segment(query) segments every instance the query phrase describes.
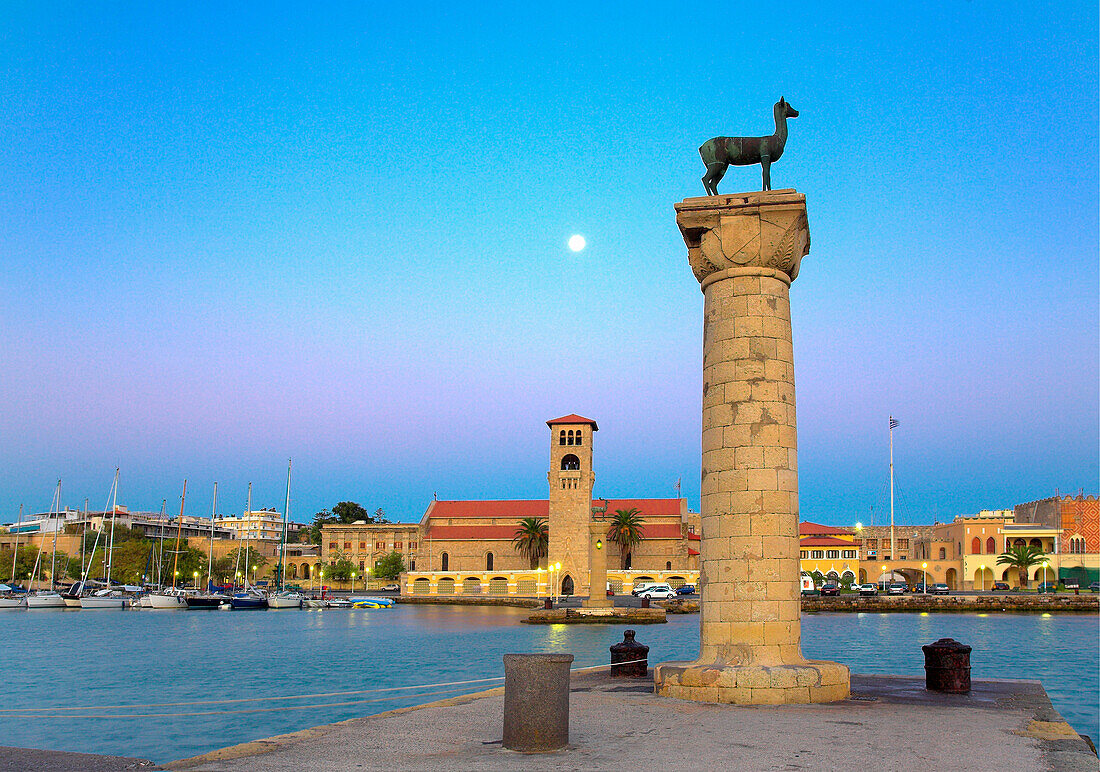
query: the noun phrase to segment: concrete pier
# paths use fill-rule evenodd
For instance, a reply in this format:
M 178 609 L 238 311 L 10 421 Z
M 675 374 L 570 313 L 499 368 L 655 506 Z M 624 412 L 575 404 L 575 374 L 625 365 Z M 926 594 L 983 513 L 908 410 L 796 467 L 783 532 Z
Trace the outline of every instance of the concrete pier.
M 1097 759 L 1085 741 L 1055 712 L 1038 681 L 975 681 L 970 695 L 945 695 L 925 691 L 923 678 L 851 676 L 852 699 L 823 705 L 738 706 L 669 699 L 654 695 L 649 684 L 629 685 L 602 670 L 594 674 L 574 674 L 572 681 L 570 746 L 559 752 L 530 756 L 502 749 L 503 689 L 325 726 L 233 747 L 167 765 L 170 769 L 215 772 L 299 772 L 303 769 L 362 770 L 609 770 L 793 769 L 814 770 L 861 769 L 990 772 L 1056 770 L 1097 770 Z

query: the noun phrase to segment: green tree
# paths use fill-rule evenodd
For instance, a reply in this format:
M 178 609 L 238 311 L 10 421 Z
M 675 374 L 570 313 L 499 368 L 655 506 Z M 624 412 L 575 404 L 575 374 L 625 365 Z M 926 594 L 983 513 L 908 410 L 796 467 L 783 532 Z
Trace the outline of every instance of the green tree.
M 529 559 L 531 569 L 537 568 L 541 558 L 547 554 L 548 550 L 549 529 L 546 518 L 532 517 L 526 517 L 521 519 L 512 539 L 512 543 L 516 550 Z
M 392 551 L 377 561 L 376 560 L 374 575 L 378 578 L 392 579 L 405 572 L 406 568 L 402 554 L 396 551 Z
M 326 572 L 326 577 L 339 580 L 348 580 L 351 576 L 352 572 L 356 570 L 356 565 L 343 552 L 336 552 L 334 558 L 336 559 L 330 560 L 329 566 Z
M 37 546 L 26 544 L 19 544 L 18 554 L 15 560 L 15 582 L 25 587 L 34 568 L 38 552 Z M 12 575 L 13 549 L 9 547 L 0 549 L 0 582 L 6 583 L 11 581 Z M 44 553 L 48 571 L 49 553 Z
M 311 544 L 320 545 L 322 541 L 322 529 L 324 525 L 334 523 L 340 522 L 339 518 L 335 516 L 328 510 L 323 510 L 315 514 L 312 524 L 308 530 L 310 542 Z
M 1004 553 L 997 556 L 997 565 L 1005 565 L 1018 568 L 1019 572 L 1020 587 L 1026 588 L 1028 580 L 1028 569 L 1044 561 L 1045 555 L 1040 547 L 1025 545 L 1021 545 L 1010 548 Z
M 611 524 L 607 536 L 609 540 L 619 545 L 621 556 L 621 569 L 626 570 L 628 557 L 632 548 L 639 544 L 644 533 L 644 521 L 638 508 L 631 508 L 627 510 L 617 510 L 610 520 Z
M 332 507 L 332 515 L 336 517 L 338 521 L 343 524 L 351 524 L 358 521 L 373 522 L 373 519 L 366 509 L 354 502 L 342 501 Z
M 379 507 L 373 514 L 373 522 L 377 524 L 388 524 L 391 522 L 387 517 L 385 512 L 383 508 Z

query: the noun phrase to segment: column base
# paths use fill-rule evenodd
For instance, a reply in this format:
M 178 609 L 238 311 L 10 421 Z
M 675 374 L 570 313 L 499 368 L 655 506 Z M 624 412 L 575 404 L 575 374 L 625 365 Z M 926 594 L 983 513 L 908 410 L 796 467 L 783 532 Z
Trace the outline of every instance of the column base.
M 582 602 L 583 607 L 588 608 L 608 608 L 613 607 L 614 603 L 612 598 L 604 597 L 591 597 Z
M 848 699 L 850 692 L 850 672 L 847 666 L 832 662 L 808 660 L 803 663 L 772 666 L 749 665 L 741 666 L 704 665 L 697 662 L 671 662 L 658 665 L 655 669 L 655 690 L 658 695 L 701 702 L 754 705 L 800 704 L 833 702 Z

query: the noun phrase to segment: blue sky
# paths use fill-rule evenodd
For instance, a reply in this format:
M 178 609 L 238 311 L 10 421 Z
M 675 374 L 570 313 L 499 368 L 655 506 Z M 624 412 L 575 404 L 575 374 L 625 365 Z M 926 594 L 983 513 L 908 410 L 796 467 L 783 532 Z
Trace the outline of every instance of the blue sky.
M 64 477 L 66 504 L 102 506 L 116 464 L 122 467 L 122 500 L 134 509 L 171 508 L 189 478 L 188 513 L 206 514 L 213 480 L 220 481 L 220 510 L 240 510 L 251 479 L 259 506 L 281 506 L 286 458 L 295 458 L 295 519 L 347 498 L 410 520 L 439 498 L 532 498 L 546 495 L 547 419 L 573 411 L 597 419 L 597 496 L 669 496 L 678 477 L 693 506 L 698 504 L 701 296 L 674 221 L 672 203 L 703 192 L 697 147 L 710 136 L 770 134 L 772 104 L 782 94 L 800 111 L 772 184 L 806 193 L 813 244 L 793 291 L 802 518 L 837 524 L 864 520 L 886 505 L 888 414 L 899 417 L 895 461 L 905 497 L 899 520 L 917 522 L 1098 487 L 1098 24 L 1096 3 L 1062 3 L 1057 14 L 1035 3 L 949 2 L 906 8 L 867 3 L 783 5 L 783 11 L 716 17 L 713 9 L 632 3 L 526 6 L 246 4 L 197 8 L 183 3 L 39 3 L 0 7 L 0 384 L 0 514 L 48 507 L 56 477 Z M 757 167 L 729 171 L 722 192 L 758 189 Z M 565 247 L 574 232 L 589 242 L 580 254 Z

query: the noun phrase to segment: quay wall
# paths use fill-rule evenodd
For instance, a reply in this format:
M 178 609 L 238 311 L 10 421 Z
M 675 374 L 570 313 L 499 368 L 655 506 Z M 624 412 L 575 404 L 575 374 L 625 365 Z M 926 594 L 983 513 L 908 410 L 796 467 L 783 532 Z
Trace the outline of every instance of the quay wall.
M 802 597 L 802 611 L 809 612 L 983 612 L 1058 613 L 1086 613 L 1097 614 L 1100 610 L 1100 596 L 1091 593 L 1078 596 L 1061 594 L 1019 595 L 935 596 L 929 595 L 881 596 L 866 597 L 852 596 L 827 597 L 807 596 Z
M 395 598 L 396 602 L 402 604 L 460 605 L 465 606 L 503 606 L 533 609 L 542 607 L 543 601 L 529 598 L 503 597 L 467 597 L 459 596 L 403 595 Z

